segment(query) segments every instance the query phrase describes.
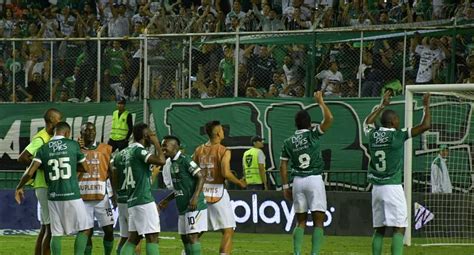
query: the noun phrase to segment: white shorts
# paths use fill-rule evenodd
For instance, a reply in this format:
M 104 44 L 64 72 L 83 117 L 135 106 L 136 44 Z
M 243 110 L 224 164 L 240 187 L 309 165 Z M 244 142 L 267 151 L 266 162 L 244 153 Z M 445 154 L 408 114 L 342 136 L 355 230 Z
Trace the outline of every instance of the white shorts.
M 42 225 L 46 225 L 50 224 L 50 218 L 48 204 L 48 189 L 46 188 L 36 188 L 35 190 L 35 194 L 37 198 L 38 202 L 38 209 L 39 217 L 38 217 L 41 224 Z
M 224 189 L 222 198 L 218 202 L 214 203 L 208 203 L 208 229 L 211 231 L 216 231 L 221 229 L 234 228 L 236 227 L 236 223 L 232 205 L 231 207 L 230 199 L 229 195 L 226 189 Z
M 118 210 L 119 216 L 118 216 L 120 231 L 120 236 L 123 237 L 128 237 L 129 228 L 128 227 L 128 219 L 129 215 L 128 211 L 128 207 L 127 203 L 118 203 Z
M 99 227 L 102 227 L 115 224 L 114 223 L 114 221 L 112 208 L 110 204 L 108 196 L 107 195 L 100 201 L 84 201 L 85 207 L 86 207 L 87 215 L 88 216 L 90 221 L 94 222 L 94 217 L 96 218 L 98 223 Z
M 316 211 L 321 212 L 326 212 L 327 208 L 325 185 L 321 175 L 312 175 L 305 177 L 300 177 L 296 176 L 293 180 L 292 195 L 293 193 L 293 205 L 296 213 L 307 213 L 309 209 L 312 212 Z
M 84 204 L 82 199 L 75 199 L 77 200 L 61 201 L 48 201 L 48 205 L 50 214 L 51 222 L 51 228 L 52 236 L 58 236 L 71 235 L 83 230 L 93 228 L 94 222 L 89 220 Z
M 128 208 L 129 218 L 129 232 L 138 232 L 138 235 L 144 235 L 154 233 L 160 233 L 160 221 L 158 211 L 155 202 L 151 202 L 147 204 L 138 205 Z
M 178 232 L 180 235 L 184 235 L 204 232 L 208 230 L 208 218 L 207 209 L 203 209 L 205 210 L 188 212 L 183 215 L 179 215 L 178 222 Z
M 373 185 L 372 194 L 372 203 L 373 225 L 374 228 L 387 226 L 388 227 L 408 227 L 407 206 L 405 196 L 402 185 Z

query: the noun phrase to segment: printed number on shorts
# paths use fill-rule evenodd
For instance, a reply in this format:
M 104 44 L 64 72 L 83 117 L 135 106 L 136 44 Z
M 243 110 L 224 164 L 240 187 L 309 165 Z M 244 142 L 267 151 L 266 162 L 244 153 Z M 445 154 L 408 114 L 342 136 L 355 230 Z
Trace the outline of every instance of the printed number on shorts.
M 135 188 L 135 186 L 136 182 L 134 181 L 133 174 L 131 167 L 126 167 L 123 172 L 125 176 L 125 179 L 123 183 L 121 188 L 122 190 L 126 189 L 130 186 L 131 188 Z
M 70 159 L 69 157 L 61 157 L 63 158 L 56 159 L 52 159 L 48 160 L 47 164 L 52 167 L 52 171 L 50 172 L 49 173 L 49 178 L 51 181 L 55 181 L 61 179 L 69 179 L 71 176 L 71 167 L 69 163 Z
M 310 161 L 311 159 L 309 155 L 305 153 L 306 154 L 301 154 L 298 159 L 300 164 L 299 167 L 299 168 L 304 169 L 308 168 L 310 165 Z
M 382 172 L 386 170 L 386 155 L 384 151 L 382 151 L 380 150 L 375 152 L 375 155 L 378 159 L 377 158 L 378 162 L 375 166 L 376 170 L 380 172 Z
M 195 217 L 193 216 L 189 217 L 187 217 L 188 221 L 188 225 L 194 225 L 195 223 Z
M 108 216 L 113 216 L 113 213 L 111 208 L 107 208 L 108 209 L 105 209 L 107 217 Z

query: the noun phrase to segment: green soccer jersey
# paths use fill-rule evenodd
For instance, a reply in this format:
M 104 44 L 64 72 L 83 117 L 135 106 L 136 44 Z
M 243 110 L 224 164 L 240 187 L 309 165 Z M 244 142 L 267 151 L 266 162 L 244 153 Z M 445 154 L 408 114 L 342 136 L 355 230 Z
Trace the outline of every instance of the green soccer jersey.
M 368 174 L 368 179 L 370 183 L 378 185 L 395 184 L 401 184 L 402 180 L 403 168 L 404 146 L 405 141 L 410 138 L 410 130 L 405 129 L 399 130 L 392 128 L 387 128 L 381 127 L 377 128 L 373 125 L 366 125 L 364 129 L 369 139 L 369 150 L 371 158 Z
M 127 203 L 128 198 L 127 193 L 125 178 L 127 173 L 126 163 L 129 159 L 128 155 L 128 150 L 125 149 L 120 152 L 114 156 L 113 161 L 114 170 L 117 178 L 118 186 L 116 193 L 117 193 L 117 202 L 120 203 Z
M 125 160 L 126 174 L 125 181 L 126 179 L 126 186 L 128 199 L 127 202 L 129 208 L 134 206 L 146 204 L 154 201 L 151 191 L 151 176 L 152 172 L 150 166 L 146 161 L 151 155 L 142 145 L 138 143 L 134 143 L 125 149 L 127 154 L 128 160 Z
M 283 146 L 280 160 L 288 160 L 291 164 L 291 176 L 299 176 L 303 177 L 313 175 L 320 175 L 322 172 L 324 164 L 321 154 L 320 143 L 320 138 L 323 133 L 318 125 L 310 130 L 306 129 L 297 130 L 295 134 L 285 140 Z
M 178 211 L 182 215 L 189 211 L 188 209 L 189 203 L 195 191 L 196 187 L 197 181 L 193 176 L 201 170 L 196 163 L 188 156 L 178 152 L 171 162 L 170 170 L 173 184 Z M 199 196 L 196 210 L 202 210 L 207 208 L 203 193 L 201 192 Z
M 48 200 L 53 201 L 63 201 L 80 199 L 80 192 L 77 175 L 77 164 L 85 161 L 85 157 L 80 149 L 80 145 L 75 141 L 67 139 L 62 136 L 56 136 L 38 150 L 33 160 L 41 163 L 43 170 L 44 168 L 46 182 L 48 186 Z

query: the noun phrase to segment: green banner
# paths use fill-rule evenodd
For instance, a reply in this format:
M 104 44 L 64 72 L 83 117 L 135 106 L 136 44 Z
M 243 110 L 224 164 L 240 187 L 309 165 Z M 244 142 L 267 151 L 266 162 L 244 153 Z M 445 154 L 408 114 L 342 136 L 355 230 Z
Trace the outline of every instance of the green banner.
M 284 139 L 292 135 L 295 130 L 294 114 L 303 108 L 310 112 L 312 119 L 316 123 L 322 119 L 321 111 L 312 99 L 291 100 L 285 99 L 267 100 L 239 98 L 186 101 L 157 100 L 149 102 L 156 129 L 160 137 L 169 134 L 177 135 L 186 145 L 186 153 L 192 154 L 197 145 L 208 141 L 204 129 L 205 122 L 218 119 L 224 126 L 226 137 L 224 144 L 232 150 L 232 169 L 241 176 L 242 153 L 251 146 L 250 138 L 255 135 L 260 135 L 266 139 L 264 151 L 267 157 L 267 170 L 278 170 L 281 146 Z M 368 165 L 367 140 L 363 131 L 363 120 L 380 101 L 376 99 L 356 99 L 332 100 L 328 99 L 327 103 L 334 115 L 334 123 L 330 130 L 323 137 L 321 146 L 327 174 L 325 178 L 328 185 L 340 185 L 348 184 L 350 189 L 363 190 L 369 188 L 364 174 L 358 174 L 366 171 Z M 443 96 L 431 107 L 433 118 L 433 127 L 430 132 L 413 140 L 413 164 L 414 176 L 420 180 L 420 184 L 429 180 L 431 160 L 435 158 L 440 144 L 447 144 L 450 148 L 451 157 L 457 160 L 448 161 L 449 170 L 456 176 L 457 186 L 461 189 L 469 189 L 472 185 L 471 177 L 472 161 L 470 152 L 473 145 L 472 136 L 473 132 L 471 119 L 472 109 L 469 103 L 456 103 L 445 101 Z M 400 126 L 404 126 L 404 98 L 395 98 L 389 108 L 398 112 L 402 122 Z M 417 124 L 422 118 L 422 108 L 419 102 L 415 106 L 413 123 Z M 341 171 L 354 171 L 354 174 L 330 174 Z M 273 175 L 278 182 L 278 174 Z
M 26 168 L 16 162 L 19 155 L 27 145 L 32 137 L 36 132 L 44 127 L 43 115 L 46 110 L 53 107 L 57 109 L 63 113 L 64 120 L 70 124 L 72 128 L 72 132 L 71 136 L 76 139 L 80 134 L 80 125 L 88 121 L 95 123 L 97 132 L 97 140 L 107 142 L 109 137 L 112 119 L 112 114 L 116 107 L 116 103 L 80 103 L 76 104 L 60 103 L 39 103 L 37 104 L 0 104 L 0 170 L 18 170 Z M 126 109 L 130 112 L 136 121 L 143 121 L 143 103 L 131 103 L 126 105 Z

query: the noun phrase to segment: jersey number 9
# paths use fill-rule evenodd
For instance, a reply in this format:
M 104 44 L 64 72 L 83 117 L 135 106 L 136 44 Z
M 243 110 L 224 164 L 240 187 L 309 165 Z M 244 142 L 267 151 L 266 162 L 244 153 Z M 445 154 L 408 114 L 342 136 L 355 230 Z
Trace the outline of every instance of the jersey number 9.
M 305 154 L 301 154 L 298 158 L 299 164 L 300 162 L 299 168 L 304 169 L 308 168 L 310 165 L 310 160 L 311 160 L 310 156 L 306 153 Z

